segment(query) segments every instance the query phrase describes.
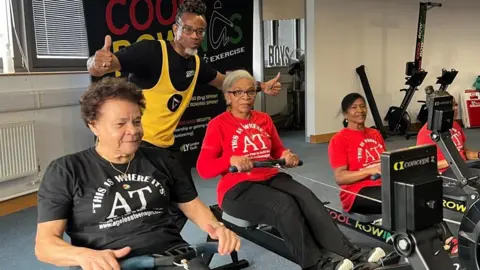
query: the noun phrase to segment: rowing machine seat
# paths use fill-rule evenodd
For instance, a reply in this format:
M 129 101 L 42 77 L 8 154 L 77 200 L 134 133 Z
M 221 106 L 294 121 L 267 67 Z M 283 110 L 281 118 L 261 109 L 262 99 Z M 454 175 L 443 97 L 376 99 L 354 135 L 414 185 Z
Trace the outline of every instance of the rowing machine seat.
M 247 228 L 250 227 L 254 227 L 258 224 L 254 224 L 248 221 L 231 216 L 224 212 L 222 212 L 222 220 L 226 221 L 235 225 L 239 227 L 243 227 Z
M 343 211 L 342 210 L 342 214 L 345 216 L 360 222 L 365 223 L 372 223 L 382 219 L 382 215 L 380 214 L 369 215 L 357 213 L 350 213 Z

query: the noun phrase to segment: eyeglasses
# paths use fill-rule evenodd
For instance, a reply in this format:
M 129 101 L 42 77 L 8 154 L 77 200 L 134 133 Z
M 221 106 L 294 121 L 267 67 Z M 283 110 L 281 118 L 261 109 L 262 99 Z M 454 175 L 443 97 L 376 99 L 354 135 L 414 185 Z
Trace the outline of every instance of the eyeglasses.
M 194 33 L 199 37 L 204 37 L 206 32 L 206 30 L 202 28 L 196 29 L 193 28 L 189 26 L 185 26 L 179 23 L 176 24 L 182 29 L 182 30 L 184 34 L 190 35 Z
M 233 91 L 228 91 L 228 93 L 230 93 L 234 95 L 235 97 L 239 97 L 244 96 L 242 95 L 246 93 L 248 96 L 252 97 L 256 95 L 257 91 L 255 90 L 246 90 L 248 91 L 242 90 L 235 90 Z

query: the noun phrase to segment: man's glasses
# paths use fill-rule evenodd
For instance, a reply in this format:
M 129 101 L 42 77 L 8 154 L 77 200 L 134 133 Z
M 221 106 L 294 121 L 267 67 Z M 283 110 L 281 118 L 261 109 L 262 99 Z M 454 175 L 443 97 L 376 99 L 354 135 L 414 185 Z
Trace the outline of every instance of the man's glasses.
M 206 30 L 202 28 L 196 29 L 193 28 L 189 26 L 185 26 L 178 23 L 177 24 L 182 30 L 184 34 L 190 35 L 194 33 L 195 32 L 198 37 L 204 37 L 206 32 Z
M 228 93 L 230 93 L 234 95 L 236 97 L 240 97 L 244 95 L 242 94 L 246 94 L 251 97 L 255 96 L 257 92 L 256 90 L 246 90 L 248 91 L 242 90 L 235 90 L 233 91 L 228 91 Z

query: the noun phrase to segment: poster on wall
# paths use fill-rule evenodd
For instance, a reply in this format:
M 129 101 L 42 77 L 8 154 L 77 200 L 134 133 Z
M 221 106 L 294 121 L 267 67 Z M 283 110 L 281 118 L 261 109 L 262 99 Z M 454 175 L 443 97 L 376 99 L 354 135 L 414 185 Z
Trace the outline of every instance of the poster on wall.
M 156 40 L 161 39 L 171 41 L 174 37 L 172 27 L 175 21 L 177 9 L 184 0 L 84 0 L 83 2 L 90 55 L 94 55 L 95 51 L 103 47 L 105 36 L 110 35 L 112 39 L 112 51 L 115 52 L 138 41 L 145 39 Z M 203 0 L 207 7 L 207 30 L 198 55 L 224 75 L 228 70 L 245 69 L 252 73 L 253 59 L 253 0 L 242 0 L 242 5 L 238 5 L 238 1 L 224 0 Z M 225 111 L 225 102 L 221 91 L 208 85 L 197 85 L 189 105 L 180 121 L 175 132 L 175 146 L 186 152 L 186 161 L 193 167 L 196 162 L 207 125 L 210 119 Z M 129 76 L 119 72 L 115 72 L 105 76 Z

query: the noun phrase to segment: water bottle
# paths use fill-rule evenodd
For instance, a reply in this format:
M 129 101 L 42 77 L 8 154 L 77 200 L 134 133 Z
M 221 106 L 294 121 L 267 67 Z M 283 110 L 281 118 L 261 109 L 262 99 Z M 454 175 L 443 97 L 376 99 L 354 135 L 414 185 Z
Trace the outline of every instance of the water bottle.
M 8 43 L 6 43 L 4 48 L 4 52 L 2 56 L 3 66 L 3 73 L 13 73 L 15 72 L 14 67 L 14 63 L 10 49 L 10 47 Z

